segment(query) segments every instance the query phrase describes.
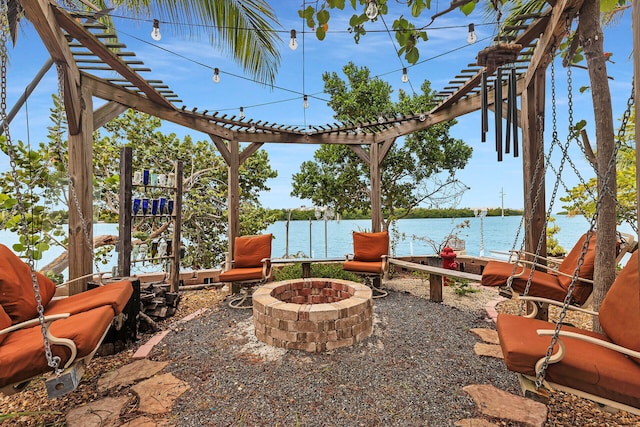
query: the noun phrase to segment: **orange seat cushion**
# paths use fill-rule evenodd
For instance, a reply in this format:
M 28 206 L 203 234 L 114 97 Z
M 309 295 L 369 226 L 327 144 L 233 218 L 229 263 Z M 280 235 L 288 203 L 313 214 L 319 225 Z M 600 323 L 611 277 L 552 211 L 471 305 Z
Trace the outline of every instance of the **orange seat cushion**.
M 102 306 L 111 306 L 115 315 L 120 314 L 126 305 L 133 293 L 133 287 L 130 281 L 126 280 L 111 283 L 77 294 L 64 298 L 53 300 L 48 304 L 45 310 L 45 315 L 64 313 L 74 314 L 86 311 Z
M 0 306 L 0 330 L 10 327 L 12 324 L 11 318 L 10 318 L 1 305 Z M 5 333 L 4 335 L 0 335 L 0 344 L 3 342 L 7 335 Z
M 37 306 L 30 268 L 12 251 L 7 247 L 0 243 L 0 303 L 14 324 L 29 320 L 37 316 Z M 54 283 L 41 273 L 36 273 L 41 297 L 42 305 L 46 306 L 55 294 L 56 287 Z
M 354 258 L 353 256 L 354 261 L 373 262 L 380 261 L 383 255 L 388 255 L 389 251 L 389 236 L 387 231 L 382 232 L 369 233 L 361 232 L 353 232 Z
M 46 372 L 51 372 L 46 359 L 40 325 L 11 332 L 0 347 L 0 387 L 26 380 Z M 51 324 L 51 332 L 55 337 L 72 339 L 77 346 L 78 358 L 86 356 L 94 350 L 113 319 L 113 310 L 108 306 L 102 306 L 92 310 L 76 314 L 66 319 L 58 320 Z M 61 357 L 62 365 L 67 362 L 70 355 L 69 350 L 65 347 L 53 345 L 52 350 L 53 354 Z
M 567 289 L 561 285 L 558 275 L 544 272 L 535 269 L 528 292 L 528 296 L 533 296 L 552 299 L 556 301 L 563 301 L 567 293 Z M 511 276 L 514 270 L 514 264 L 505 262 L 492 260 L 485 267 L 482 273 L 481 284 L 485 286 L 505 286 L 509 277 Z M 519 275 L 512 279 L 512 289 L 520 294 L 524 293 L 531 271 L 530 269 L 517 265 L 514 273 Z M 573 303 L 580 305 L 584 303 L 588 298 L 592 291 L 592 285 L 588 283 L 577 281 L 572 294 Z
M 559 271 L 568 275 L 571 277 L 559 276 L 558 280 L 562 287 L 568 289 L 571 283 L 573 275 L 578 265 L 578 262 L 584 250 L 584 245 L 587 238 L 587 234 L 584 234 L 565 257 L 562 262 L 558 267 Z M 579 277 L 593 280 L 596 248 L 596 233 L 591 232 L 588 245 L 584 253 L 583 262 L 580 267 Z
M 272 234 L 264 234 L 266 235 L 252 236 L 246 236 L 236 237 L 234 241 L 234 268 L 242 268 L 262 266 L 262 259 L 271 257 Z
M 262 267 L 253 267 L 251 268 L 234 268 L 220 274 L 219 279 L 222 282 L 251 281 L 250 280 L 262 280 Z
M 622 354 L 593 344 L 570 338 L 561 338 L 567 350 L 564 360 L 548 366 L 545 378 L 549 381 L 636 407 L 640 408 L 640 366 Z M 499 314 L 497 321 L 497 330 L 505 361 L 509 370 L 529 375 L 535 376 L 535 363 L 546 354 L 551 338 L 538 336 L 536 329 L 554 329 L 555 325 L 544 321 L 506 314 Z M 566 326 L 561 329 L 587 335 L 611 342 L 607 336 Z
M 343 269 L 348 271 L 359 272 L 359 273 L 366 272 L 377 274 L 383 274 L 382 261 L 376 262 L 349 261 L 345 261 L 343 264 Z
M 599 309 L 599 320 L 603 330 L 612 341 L 626 348 L 640 352 L 640 289 L 638 267 L 638 251 L 635 251 L 623 269 L 618 275 L 605 297 Z M 639 359 L 632 359 L 639 363 Z

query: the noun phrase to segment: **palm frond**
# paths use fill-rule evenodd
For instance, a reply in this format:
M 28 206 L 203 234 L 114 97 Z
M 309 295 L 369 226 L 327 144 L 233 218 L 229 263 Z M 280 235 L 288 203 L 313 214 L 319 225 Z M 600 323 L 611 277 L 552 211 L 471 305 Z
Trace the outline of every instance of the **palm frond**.
M 168 0 L 116 0 L 113 5 L 121 6 L 122 12 L 138 18 L 152 18 L 172 23 L 173 25 L 163 24 L 163 28 L 171 27 L 176 33 L 193 39 L 206 33 L 213 46 L 222 49 L 226 54 L 230 54 L 238 64 L 255 79 L 268 85 L 273 84 L 280 61 L 279 46 L 282 40 L 274 29 L 279 29 L 280 26 L 273 10 L 266 0 Z

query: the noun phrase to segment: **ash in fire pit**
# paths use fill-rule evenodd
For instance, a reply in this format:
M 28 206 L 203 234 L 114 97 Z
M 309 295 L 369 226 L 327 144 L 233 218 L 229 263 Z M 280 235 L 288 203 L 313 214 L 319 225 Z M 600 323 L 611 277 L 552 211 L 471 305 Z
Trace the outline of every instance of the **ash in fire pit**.
M 354 344 L 363 340 L 371 334 L 373 303 L 371 289 L 361 284 L 344 280 L 320 278 L 308 278 L 283 281 L 265 285 L 257 289 L 253 294 L 253 315 L 256 337 L 267 344 L 288 349 L 297 349 L 312 352 L 320 352 Z

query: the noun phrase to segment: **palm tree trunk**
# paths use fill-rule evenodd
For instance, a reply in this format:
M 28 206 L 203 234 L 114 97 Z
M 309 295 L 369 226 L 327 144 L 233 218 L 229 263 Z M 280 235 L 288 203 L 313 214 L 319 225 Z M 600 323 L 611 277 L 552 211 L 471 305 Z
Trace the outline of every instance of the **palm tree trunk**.
M 606 171 L 615 148 L 611 98 L 609 89 L 603 43 L 603 35 L 600 22 L 600 1 L 585 1 L 582 5 L 579 16 L 578 35 L 585 54 L 590 78 L 596 131 L 598 175 L 598 193 L 602 198 L 598 213 L 597 226 L 597 240 L 594 277 L 595 283 L 593 294 L 594 311 L 598 309 L 615 278 L 615 264 L 611 261 L 615 259 L 616 225 L 616 210 L 615 201 L 613 197 L 616 193 L 616 177 L 615 164 L 610 171 Z M 599 323 L 594 321 L 594 330 L 601 331 Z

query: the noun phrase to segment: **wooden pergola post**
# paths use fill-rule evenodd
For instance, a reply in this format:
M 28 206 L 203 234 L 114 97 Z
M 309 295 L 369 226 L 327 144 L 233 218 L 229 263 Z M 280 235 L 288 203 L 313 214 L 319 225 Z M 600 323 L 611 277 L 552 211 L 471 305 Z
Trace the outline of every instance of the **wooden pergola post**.
M 74 134 L 69 131 L 69 174 L 70 180 L 69 197 L 71 205 L 69 209 L 69 279 L 73 279 L 93 273 L 93 230 L 92 226 L 93 216 L 93 165 L 92 161 L 93 153 L 93 111 L 92 94 L 90 90 L 82 87 L 80 103 L 83 107 L 80 121 L 79 132 Z M 86 291 L 88 279 L 71 282 L 69 286 L 69 295 Z
M 536 254 L 538 243 L 542 235 L 543 241 L 539 252 L 540 256 L 546 256 L 546 209 L 544 163 L 544 140 L 545 94 L 545 68 L 538 68 L 522 94 L 522 147 L 523 169 L 524 199 L 524 221 L 529 226 L 525 228 L 525 251 Z
M 228 245 L 229 257 L 233 257 L 234 243 L 235 238 L 239 235 L 240 222 L 239 217 L 239 178 L 240 156 L 239 142 L 236 140 L 231 140 L 228 145 L 230 156 L 228 164 Z
M 381 226 L 383 218 L 382 215 L 381 192 L 381 175 L 379 155 L 379 144 L 375 142 L 370 145 L 370 154 L 369 158 L 371 190 L 370 198 L 371 200 L 371 210 L 372 232 L 377 232 L 381 231 Z

